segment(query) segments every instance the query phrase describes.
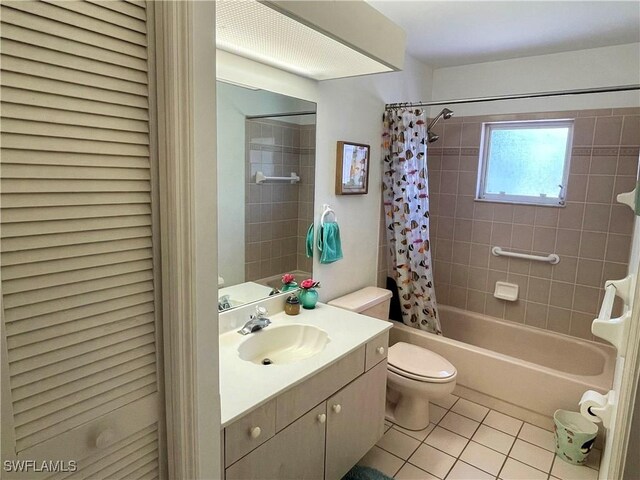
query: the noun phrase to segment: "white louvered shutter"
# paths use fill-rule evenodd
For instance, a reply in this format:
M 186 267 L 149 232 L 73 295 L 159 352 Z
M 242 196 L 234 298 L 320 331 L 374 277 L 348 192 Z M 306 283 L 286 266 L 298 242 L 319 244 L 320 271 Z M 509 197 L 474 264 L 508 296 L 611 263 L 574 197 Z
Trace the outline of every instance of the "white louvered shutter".
M 78 472 L 37 475 L 46 478 L 163 478 L 161 401 L 160 384 L 160 339 L 156 326 L 158 313 L 152 220 L 152 172 L 150 155 L 147 14 L 145 2 L 123 1 L 3 1 L 1 8 L 1 244 L 3 431 L 3 458 L 78 461 Z

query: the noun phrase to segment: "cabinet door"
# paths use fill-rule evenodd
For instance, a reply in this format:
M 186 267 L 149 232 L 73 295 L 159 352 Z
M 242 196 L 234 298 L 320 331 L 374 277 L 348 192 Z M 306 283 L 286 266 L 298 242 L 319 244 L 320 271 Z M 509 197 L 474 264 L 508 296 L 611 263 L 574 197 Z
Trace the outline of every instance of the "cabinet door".
M 272 400 L 237 420 L 225 428 L 225 466 L 230 466 L 248 453 L 267 441 L 275 435 L 275 421 L 276 401 Z
M 2 1 L 2 126 L 2 178 L 0 338 L 1 460 L 9 462 L 1 475 L 34 478 L 36 472 L 16 473 L 22 461 L 69 470 L 76 461 L 75 478 L 166 478 L 163 406 L 160 313 L 160 258 L 156 193 L 159 189 L 150 123 L 154 121 L 153 109 L 149 109 L 154 70 L 147 60 L 152 54 L 153 34 L 147 35 L 147 2 L 42 2 Z
M 231 466 L 226 471 L 226 480 L 321 480 L 324 476 L 324 469 L 326 410 L 326 404 L 322 403 L 284 429 L 262 445 Z
M 387 362 L 383 361 L 330 398 L 327 402 L 327 432 L 325 480 L 338 480 L 371 449 L 384 433 L 385 396 L 386 390 Z

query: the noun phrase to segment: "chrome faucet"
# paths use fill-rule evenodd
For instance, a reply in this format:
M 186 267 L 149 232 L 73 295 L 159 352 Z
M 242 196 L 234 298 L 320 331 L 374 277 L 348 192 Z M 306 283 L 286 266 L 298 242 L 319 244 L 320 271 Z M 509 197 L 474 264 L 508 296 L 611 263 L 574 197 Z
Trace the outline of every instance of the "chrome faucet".
M 219 312 L 232 308 L 231 306 L 230 299 L 229 295 L 223 295 L 223 296 L 219 298 L 218 307 Z
M 266 308 L 258 306 L 255 314 L 250 315 L 250 320 L 237 332 L 243 335 L 246 335 L 260 330 L 266 327 L 271 324 L 271 320 L 265 316 L 268 313 Z

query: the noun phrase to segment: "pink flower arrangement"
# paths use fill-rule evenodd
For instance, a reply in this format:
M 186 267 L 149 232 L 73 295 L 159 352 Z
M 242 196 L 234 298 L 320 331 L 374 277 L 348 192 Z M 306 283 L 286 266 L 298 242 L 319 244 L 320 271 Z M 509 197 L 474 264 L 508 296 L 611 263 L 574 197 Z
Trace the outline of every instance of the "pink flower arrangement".
M 300 287 L 301 288 L 305 290 L 311 289 L 314 288 L 319 288 L 320 286 L 320 282 L 318 282 L 310 278 L 305 280 L 301 282 Z
M 292 274 L 288 273 L 282 276 L 282 283 L 286 285 L 287 284 L 289 284 L 295 281 L 295 276 Z

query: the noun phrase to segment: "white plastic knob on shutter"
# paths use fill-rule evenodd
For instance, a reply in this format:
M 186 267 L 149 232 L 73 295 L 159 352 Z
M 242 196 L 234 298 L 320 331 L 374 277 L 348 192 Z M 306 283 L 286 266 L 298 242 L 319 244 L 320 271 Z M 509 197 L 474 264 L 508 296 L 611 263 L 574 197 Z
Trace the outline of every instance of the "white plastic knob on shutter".
M 147 4 L 133 1 L 2 1 L 1 152 L 1 239 L 3 348 L 2 369 L 3 459 L 77 460 L 76 478 L 162 478 L 164 470 L 159 435 L 158 349 L 155 279 L 153 240 L 152 161 L 150 157 Z M 62 478 L 70 474 L 58 473 L 52 478 Z

